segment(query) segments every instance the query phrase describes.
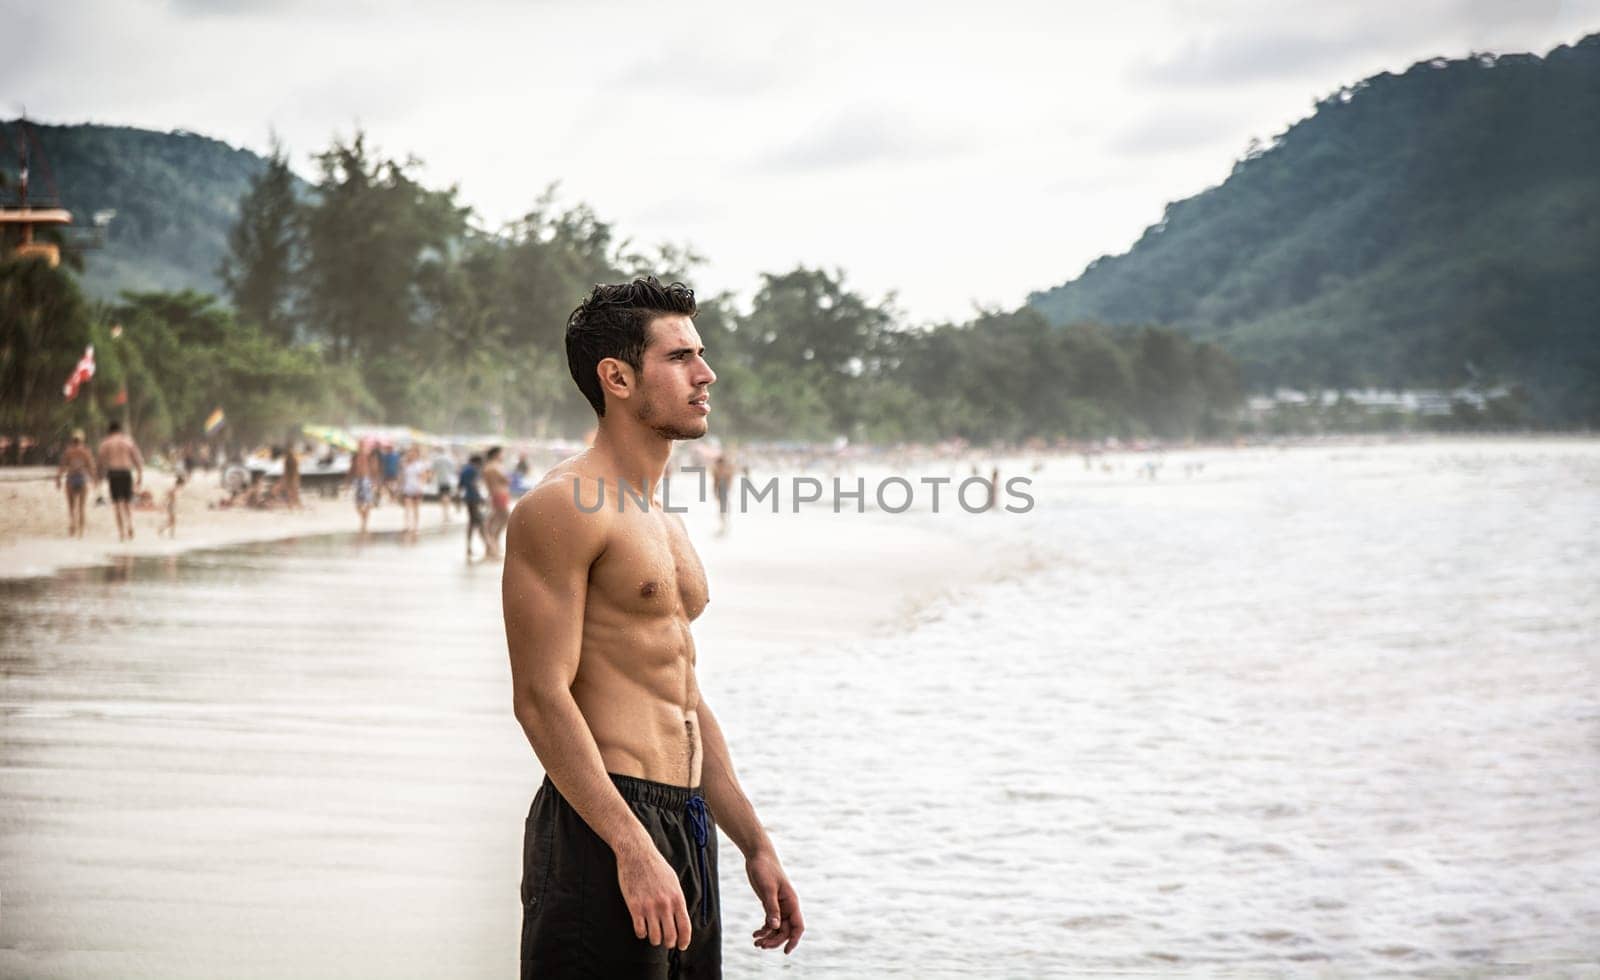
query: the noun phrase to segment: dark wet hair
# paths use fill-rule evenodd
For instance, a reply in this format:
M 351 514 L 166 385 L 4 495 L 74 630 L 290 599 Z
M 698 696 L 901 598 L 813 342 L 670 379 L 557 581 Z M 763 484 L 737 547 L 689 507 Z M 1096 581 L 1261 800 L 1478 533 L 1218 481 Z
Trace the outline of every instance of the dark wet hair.
M 111 420 L 108 424 L 107 429 L 108 433 L 118 433 L 121 429 L 121 423 L 116 420 Z
M 673 315 L 693 316 L 697 314 L 697 304 L 692 289 L 678 281 L 665 286 L 653 275 L 626 283 L 607 285 L 599 283 L 569 316 L 565 338 L 569 369 L 576 384 L 598 414 L 603 418 L 605 410 L 603 393 L 596 370 L 598 363 L 605 358 L 618 358 L 640 372 L 649 323 L 659 317 Z
M 484 462 L 482 454 L 472 454 L 468 460 L 469 464 L 475 466 L 481 466 Z
M 486 451 L 485 458 L 487 460 L 492 460 L 496 459 L 500 456 L 502 451 L 500 446 L 493 446 Z

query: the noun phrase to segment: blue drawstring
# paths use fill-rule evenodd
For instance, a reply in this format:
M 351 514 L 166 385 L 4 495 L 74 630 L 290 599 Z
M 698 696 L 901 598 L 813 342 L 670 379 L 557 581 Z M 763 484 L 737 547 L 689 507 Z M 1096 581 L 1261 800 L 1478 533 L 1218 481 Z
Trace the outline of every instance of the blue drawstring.
M 700 913 L 702 925 L 709 922 L 708 902 L 710 890 L 709 876 L 706 861 L 706 848 L 709 836 L 708 813 L 704 799 L 698 794 L 692 794 L 689 799 L 686 807 L 697 848 L 697 864 L 699 871 L 701 884 Z

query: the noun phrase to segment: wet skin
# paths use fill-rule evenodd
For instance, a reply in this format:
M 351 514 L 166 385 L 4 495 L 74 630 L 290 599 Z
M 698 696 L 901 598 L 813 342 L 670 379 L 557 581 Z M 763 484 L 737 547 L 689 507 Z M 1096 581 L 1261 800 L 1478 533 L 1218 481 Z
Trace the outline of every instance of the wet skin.
M 596 366 L 607 406 L 593 448 L 559 465 L 519 502 L 510 519 L 502 594 L 517 717 L 553 784 L 617 855 L 619 884 L 641 939 L 686 949 L 691 931 L 678 880 L 605 774 L 612 772 L 680 786 L 701 786 L 715 820 L 746 856 L 746 872 L 768 915 L 753 937 L 761 947 L 793 949 L 803 929 L 798 900 L 750 803 L 739 787 L 716 719 L 699 695 L 691 624 L 709 602 L 705 572 L 678 517 L 663 510 L 658 489 L 674 441 L 706 434 L 710 386 L 715 380 L 689 317 L 665 315 L 653 321 L 639 367 L 609 357 Z M 618 493 L 624 485 L 651 502 L 646 504 Z

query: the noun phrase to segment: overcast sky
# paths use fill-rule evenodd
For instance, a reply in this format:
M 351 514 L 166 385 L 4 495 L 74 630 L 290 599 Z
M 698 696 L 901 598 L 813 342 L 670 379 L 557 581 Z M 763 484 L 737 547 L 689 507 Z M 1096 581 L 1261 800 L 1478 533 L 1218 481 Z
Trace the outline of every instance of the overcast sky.
M 455 183 L 488 227 L 525 212 L 548 183 L 560 181 L 562 202 L 583 201 L 637 242 L 689 243 L 710 259 L 693 284 L 703 292 L 752 292 L 760 273 L 806 265 L 844 268 L 851 284 L 875 298 L 893 291 L 912 322 L 967 318 L 975 304 L 1015 306 L 1030 292 L 1073 278 L 1095 256 L 1124 251 L 1168 203 L 1222 181 L 1252 137 L 1267 139 L 1310 112 L 1314 99 L 1375 72 L 1472 51 L 1545 51 L 1600 29 L 1600 0 L 1125 0 L 1121 2 L 793 3 L 405 2 L 328 3 L 311 0 L 19 0 L 3 5 L 0 117 L 25 108 L 39 122 L 95 122 L 190 130 L 263 151 L 275 129 L 305 175 L 311 153 L 360 126 L 382 152 L 421 157 L 428 182 Z

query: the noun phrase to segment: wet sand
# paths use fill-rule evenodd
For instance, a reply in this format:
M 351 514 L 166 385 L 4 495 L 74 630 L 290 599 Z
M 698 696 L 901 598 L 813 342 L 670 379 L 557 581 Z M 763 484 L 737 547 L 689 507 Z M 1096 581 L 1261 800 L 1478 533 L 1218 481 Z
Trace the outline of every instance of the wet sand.
M 300 510 L 209 509 L 207 505 L 224 497 L 216 472 L 201 473 L 180 492 L 176 535 L 167 538 L 156 533 L 167 521 L 161 502 L 174 477 L 147 468 L 144 487 L 152 492 L 157 507 L 134 511 L 136 537 L 130 542 L 118 542 L 115 519 L 104 483 L 92 488 L 85 510 L 85 535 L 80 538 L 68 538 L 65 495 L 54 486 L 52 469 L 0 470 L 0 579 L 49 575 L 61 569 L 100 566 L 137 557 L 165 557 L 193 550 L 291 537 L 353 531 L 360 525 L 350 498 L 324 498 L 304 493 Z M 391 504 L 373 510 L 369 526 L 372 531 L 400 530 L 402 523 L 401 507 Z M 424 527 L 440 520 L 438 503 L 424 507 Z M 108 502 L 96 507 L 95 498 L 104 496 Z
M 807 903 L 809 935 L 793 959 L 758 954 L 738 941 L 757 920 L 734 848 L 725 845 L 722 881 L 729 976 L 1070 976 L 1094 973 L 1588 975 L 1600 960 L 1600 781 L 1596 781 L 1600 618 L 1600 443 L 1505 441 L 1169 454 L 1159 479 L 1140 478 L 1134 457 L 1087 471 L 1077 459 L 1048 464 L 1032 516 L 744 515 L 724 540 L 704 512 L 689 519 L 710 576 L 712 603 L 697 627 L 702 687 L 728 733 L 734 758 Z M 342 535 L 141 559 L 1 586 L 0 975 L 31 977 L 507 976 L 515 971 L 519 834 L 539 768 L 510 712 L 496 564 L 463 564 L 458 526 L 414 544 Z
M 408 545 L 397 535 L 312 537 L 177 555 L 116 555 L 109 566 L 71 570 L 55 577 L 0 583 L 0 624 L 7 637 L 1 768 L 7 789 L 0 810 L 0 975 L 23 977 L 509 976 L 515 974 L 521 823 L 541 771 L 511 713 L 496 562 L 463 562 L 460 523 Z M 727 538 L 704 513 L 689 520 L 711 577 L 712 603 L 696 630 L 708 698 L 725 666 L 866 634 L 916 609 L 916 598 L 957 586 L 976 567 L 961 539 L 906 522 L 844 517 L 801 522 L 770 516 L 738 519 Z M 729 891 L 729 937 L 760 915 L 751 898 Z M 756 729 L 728 733 L 733 749 L 782 737 Z M 724 841 L 726 887 L 741 887 L 737 851 Z M 872 551 L 862 552 L 863 520 L 871 522 Z

